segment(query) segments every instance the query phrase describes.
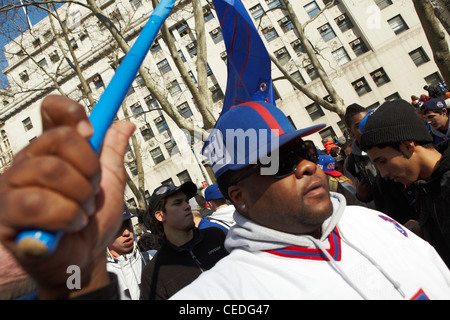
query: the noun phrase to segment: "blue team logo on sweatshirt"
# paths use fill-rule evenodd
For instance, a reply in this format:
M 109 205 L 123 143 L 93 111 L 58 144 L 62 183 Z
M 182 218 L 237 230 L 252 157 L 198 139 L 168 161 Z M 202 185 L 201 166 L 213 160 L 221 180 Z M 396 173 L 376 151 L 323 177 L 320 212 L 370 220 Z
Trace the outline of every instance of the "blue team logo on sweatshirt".
M 386 216 L 380 215 L 378 215 L 379 217 L 388 222 L 392 223 L 399 232 L 406 237 L 408 237 L 408 235 L 404 228 L 397 222 L 394 220 Z

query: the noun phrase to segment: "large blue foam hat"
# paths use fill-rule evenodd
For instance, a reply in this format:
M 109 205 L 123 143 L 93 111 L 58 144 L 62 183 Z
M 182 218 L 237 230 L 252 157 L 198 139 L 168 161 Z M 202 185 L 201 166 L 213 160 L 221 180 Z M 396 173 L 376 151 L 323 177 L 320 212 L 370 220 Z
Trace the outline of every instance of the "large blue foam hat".
M 232 106 L 249 101 L 256 101 L 260 100 L 270 103 L 275 104 L 275 99 L 271 74 L 271 61 L 265 45 L 260 36 L 259 33 L 245 7 L 240 0 L 213 0 L 215 11 L 220 22 L 223 38 L 227 52 L 227 83 L 223 106 L 221 114 L 226 113 Z
M 289 120 L 280 109 L 271 104 L 263 102 L 248 102 L 231 107 L 229 111 L 218 119 L 215 127 L 211 132 L 202 150 L 203 155 L 208 158 L 216 179 L 228 170 L 237 170 L 256 163 L 286 143 L 297 137 L 303 137 L 316 132 L 325 127 L 324 123 L 299 130 L 296 130 Z

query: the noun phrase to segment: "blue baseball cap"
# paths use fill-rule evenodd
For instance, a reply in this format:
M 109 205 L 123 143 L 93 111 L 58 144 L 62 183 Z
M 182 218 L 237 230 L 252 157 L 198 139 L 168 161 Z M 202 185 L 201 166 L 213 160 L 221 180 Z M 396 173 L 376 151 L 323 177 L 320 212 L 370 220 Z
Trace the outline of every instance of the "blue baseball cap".
M 220 116 L 215 126 L 212 130 L 202 150 L 202 154 L 207 157 L 210 163 L 214 174 L 216 178 L 220 177 L 223 173 L 229 170 L 238 170 L 246 167 L 251 164 L 256 164 L 258 160 L 267 156 L 284 144 L 296 138 L 303 137 L 314 133 L 325 127 L 325 124 L 316 125 L 306 128 L 300 130 L 296 130 L 289 120 L 280 109 L 273 105 L 265 102 L 246 102 L 241 104 L 233 106 L 224 114 Z
M 224 198 L 223 194 L 220 191 L 217 184 L 212 184 L 205 189 L 205 200 L 207 201 Z
M 132 216 L 126 204 L 124 204 L 123 213 L 122 221 L 128 220 L 128 219 L 132 218 Z
M 422 110 L 426 111 L 431 110 L 441 110 L 445 108 L 447 108 L 446 103 L 443 99 L 437 98 L 432 98 L 423 103 L 422 108 Z
M 319 158 L 318 166 L 327 174 L 335 177 L 339 177 L 343 174 L 335 170 L 335 160 L 332 156 L 326 155 L 320 155 Z

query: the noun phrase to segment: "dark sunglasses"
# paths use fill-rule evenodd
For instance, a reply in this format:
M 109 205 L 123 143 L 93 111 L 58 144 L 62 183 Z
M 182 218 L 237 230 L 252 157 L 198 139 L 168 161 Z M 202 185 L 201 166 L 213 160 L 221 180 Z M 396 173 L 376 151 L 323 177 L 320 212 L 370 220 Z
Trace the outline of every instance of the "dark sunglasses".
M 272 176 L 278 179 L 280 179 L 290 175 L 296 171 L 298 164 L 301 160 L 299 158 L 310 161 L 317 164 L 319 158 L 316 147 L 312 141 L 308 140 L 307 141 L 299 140 L 298 143 L 293 146 L 289 146 L 281 148 L 279 154 L 279 164 L 278 171 Z M 230 185 L 235 185 L 244 179 L 249 177 L 255 173 L 263 167 L 270 167 L 270 164 L 265 164 L 257 163 L 249 170 L 245 172 Z

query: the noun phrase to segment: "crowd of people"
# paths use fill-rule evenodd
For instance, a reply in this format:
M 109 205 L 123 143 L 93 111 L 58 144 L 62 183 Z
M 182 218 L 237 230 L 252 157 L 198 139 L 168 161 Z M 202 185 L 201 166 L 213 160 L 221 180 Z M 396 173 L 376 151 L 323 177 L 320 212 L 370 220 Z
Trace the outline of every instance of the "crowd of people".
M 93 130 L 82 107 L 67 97 L 49 96 L 42 103 L 43 134 L 18 153 L 13 164 L 0 178 L 0 238 L 5 259 L 0 262 L 0 290 L 3 299 L 142 299 L 146 300 L 187 299 L 241 300 L 278 299 L 450 299 L 450 143 L 446 134 L 439 144 L 433 137 L 435 110 L 447 115 L 447 129 L 435 128 L 440 132 L 448 131 L 448 115 L 444 98 L 429 98 L 419 108 L 404 100 L 386 102 L 372 112 L 357 104 L 347 106 L 345 121 L 348 136 L 330 144 L 325 140 L 323 150 L 305 137 L 321 130 L 324 124 L 297 130 L 278 107 L 264 102 L 237 105 L 219 118 L 215 128 L 223 135 L 211 136 L 205 144 L 204 155 L 209 158 L 217 183 L 207 187 L 202 196 L 193 182 L 186 182 L 180 185 L 163 185 L 153 190 L 148 207 L 142 218 L 146 230 L 138 236 L 134 233 L 129 212 L 122 204 L 126 178 L 122 159 L 135 125 L 120 120 L 108 130 L 99 158 L 87 142 Z M 29 228 L 65 231 L 56 250 L 50 256 L 36 257 L 21 253 L 14 240 L 20 231 Z M 259 137 L 256 144 L 237 149 L 237 144 L 226 139 L 225 131 L 252 128 L 268 134 Z M 80 267 L 79 289 L 68 288 L 67 266 Z M 268 166 L 267 158 L 277 149 L 278 171 L 269 175 L 263 173 Z M 223 162 L 216 151 L 234 147 L 233 158 Z

